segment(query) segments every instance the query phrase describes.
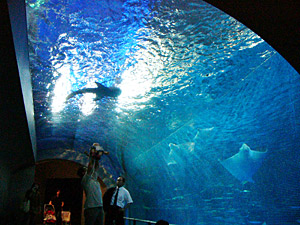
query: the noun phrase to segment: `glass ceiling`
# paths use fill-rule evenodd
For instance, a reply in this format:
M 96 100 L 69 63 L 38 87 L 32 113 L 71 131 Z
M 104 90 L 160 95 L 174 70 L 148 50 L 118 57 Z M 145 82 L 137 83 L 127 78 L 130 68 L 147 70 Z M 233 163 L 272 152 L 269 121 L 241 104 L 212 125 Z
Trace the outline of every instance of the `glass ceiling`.
M 277 220 L 284 210 L 295 205 L 289 201 L 298 197 L 288 195 L 283 187 L 275 188 L 276 183 L 295 176 L 300 164 L 289 157 L 297 155 L 296 150 L 299 146 L 299 74 L 269 45 L 245 26 L 223 12 L 200 0 L 177 1 L 99 0 L 27 0 L 27 15 L 30 57 L 37 139 L 37 160 L 56 158 L 70 160 L 85 164 L 88 158 L 83 154 L 94 142 L 98 142 L 111 154 L 101 162 L 105 170 L 105 176 L 115 178 L 120 174 L 126 174 L 129 188 L 135 201 L 132 211 L 133 216 L 153 220 L 164 217 L 174 224 L 251 224 Z M 255 172 L 249 161 L 244 162 L 252 169 L 255 183 L 247 186 L 231 174 L 220 162 L 236 154 L 244 143 L 252 150 L 268 153 Z M 122 94 L 115 98 L 110 96 L 97 86 L 96 82 L 106 87 L 118 87 Z M 278 163 L 286 160 L 293 169 L 284 178 L 280 173 L 286 170 L 286 164 Z M 274 206 L 275 196 L 279 199 L 282 208 Z M 251 204 L 255 204 L 262 214 L 256 213 Z M 291 182 L 292 192 L 298 190 Z

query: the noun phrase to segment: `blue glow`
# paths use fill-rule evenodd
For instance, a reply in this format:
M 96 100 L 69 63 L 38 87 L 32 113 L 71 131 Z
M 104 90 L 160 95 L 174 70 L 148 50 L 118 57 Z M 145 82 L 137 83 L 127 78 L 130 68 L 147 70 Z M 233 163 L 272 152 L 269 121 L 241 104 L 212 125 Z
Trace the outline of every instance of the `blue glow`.
M 83 153 L 93 142 L 98 142 L 111 153 L 109 157 L 104 157 L 102 164 L 108 176 L 117 177 L 121 172 L 126 174 L 128 187 L 135 202 L 131 209 L 131 216 L 151 220 L 165 219 L 174 224 L 183 225 L 218 224 L 280 224 L 295 223 L 299 218 L 296 211 L 299 204 L 299 136 L 300 76 L 279 54 L 258 36 L 236 20 L 202 1 L 150 1 L 124 0 L 74 1 L 66 0 L 32 1 L 27 3 L 28 28 L 37 138 L 38 159 L 53 158 L 63 158 L 83 163 L 87 160 Z M 253 177 L 254 183 L 242 183 L 229 173 L 219 162 L 236 154 L 244 143 L 251 149 L 269 153 Z M 108 87 L 117 86 L 123 91 L 119 98 L 104 98 L 94 102 L 95 94 L 87 93 L 65 100 L 69 94 L 83 88 L 96 88 L 96 81 Z

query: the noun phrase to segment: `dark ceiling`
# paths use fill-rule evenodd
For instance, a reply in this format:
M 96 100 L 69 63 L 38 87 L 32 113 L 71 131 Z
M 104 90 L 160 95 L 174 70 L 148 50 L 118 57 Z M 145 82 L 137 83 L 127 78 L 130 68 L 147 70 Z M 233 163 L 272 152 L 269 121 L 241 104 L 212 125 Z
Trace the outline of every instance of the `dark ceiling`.
M 12 169 L 18 169 L 34 162 L 28 126 L 25 111 L 21 87 L 17 65 L 7 5 L 5 0 L 0 2 L 1 12 L 1 106 L 1 149 L 0 158 L 4 161 L 8 162 Z M 209 3 L 224 11 L 244 24 L 260 36 L 282 55 L 299 73 L 300 71 L 300 65 L 299 61 L 300 55 L 300 36 L 299 17 L 300 2 L 296 0 L 285 1 L 283 0 L 274 1 L 268 0 L 252 0 L 248 1 L 228 0 L 224 1 L 216 0 L 205 0 Z
M 269 0 L 252 0 L 248 1 L 228 0 L 204 0 L 227 13 L 245 25 L 257 34 L 268 43 L 277 51 L 299 72 L 300 72 L 300 29 L 300 1 L 296 0 L 275 0 L 277 1 Z

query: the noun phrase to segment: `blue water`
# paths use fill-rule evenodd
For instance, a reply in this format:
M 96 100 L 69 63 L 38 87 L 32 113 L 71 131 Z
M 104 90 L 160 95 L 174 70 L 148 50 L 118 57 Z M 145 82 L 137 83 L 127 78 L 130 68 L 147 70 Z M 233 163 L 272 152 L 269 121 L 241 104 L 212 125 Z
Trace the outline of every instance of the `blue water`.
M 202 1 L 160 1 L 116 0 L 104 1 L 62 0 L 27 1 L 27 13 L 31 68 L 37 137 L 37 159 L 62 158 L 85 164 L 87 159 L 83 153 L 93 142 L 98 142 L 110 152 L 109 157 L 103 158 L 103 179 L 109 186 L 120 173 L 127 177 L 127 186 L 135 201 L 129 213 L 131 217 L 153 220 L 164 219 L 176 225 L 226 224 L 298 224 L 300 219 L 300 193 L 299 180 L 300 160 L 299 151 L 300 99 L 300 76 L 275 50 L 245 26 L 219 10 Z M 243 183 L 230 174 L 219 162 L 238 153 L 244 142 L 253 150 L 269 152 L 253 177 L 254 183 Z M 116 99 L 105 98 L 95 102 L 92 94 L 79 95 L 67 101 L 65 96 L 81 88 L 96 87 L 96 82 L 121 88 L 122 94 Z M 177 146 L 174 151 L 170 146 Z M 194 138 L 198 131 L 198 139 Z

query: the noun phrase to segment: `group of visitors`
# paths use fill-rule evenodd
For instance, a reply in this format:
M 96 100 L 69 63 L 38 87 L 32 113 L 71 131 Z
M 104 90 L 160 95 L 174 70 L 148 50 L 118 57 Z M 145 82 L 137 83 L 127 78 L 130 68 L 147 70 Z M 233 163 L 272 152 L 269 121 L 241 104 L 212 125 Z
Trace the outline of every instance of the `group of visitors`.
M 85 225 L 114 225 L 114 221 L 116 225 L 125 225 L 124 217 L 125 211 L 133 202 L 133 201 L 128 190 L 123 187 L 125 183 L 125 178 L 121 176 L 117 178 L 116 187 L 108 189 L 105 193 L 102 200 L 102 194 L 100 186 L 98 181 L 100 165 L 99 167 L 99 161 L 104 153 L 101 147 L 98 143 L 94 143 L 92 148 L 97 151 L 97 158 L 90 154 L 90 158 L 87 169 L 81 168 L 78 170 L 78 174 L 82 179 L 81 183 L 84 191 L 86 195 L 86 200 L 84 206 Z
M 109 188 L 103 195 L 100 186 L 98 179 L 99 179 L 100 167 L 99 162 L 103 154 L 107 154 L 98 143 L 94 143 L 90 150 L 88 166 L 79 168 L 80 169 L 76 172 L 81 179 L 81 184 L 86 196 L 86 199 L 84 205 L 84 211 L 85 225 L 124 225 L 125 223 L 124 218 L 126 209 L 133 203 L 131 196 L 128 190 L 124 188 L 125 180 L 123 176 L 118 177 L 116 181 L 116 187 Z M 36 215 L 41 212 L 39 185 L 35 182 L 30 189 L 26 193 L 23 208 L 25 215 L 21 224 L 29 225 L 33 225 Z M 56 224 L 61 225 L 61 213 L 64 202 L 60 195 L 60 190 L 57 190 L 56 195 L 52 197 L 49 203 L 55 207 Z M 158 225 L 168 225 L 168 222 L 161 220 L 156 223 Z M 26 203 L 30 202 L 30 206 Z
M 33 183 L 30 189 L 26 192 L 24 200 L 23 200 L 21 208 L 23 212 L 23 217 L 22 215 L 21 223 L 24 225 L 34 225 L 35 223 L 36 216 L 42 212 L 41 201 L 41 197 L 39 189 L 39 184 L 37 183 Z M 56 195 L 52 197 L 49 203 L 50 205 L 54 206 L 55 212 L 56 221 L 56 225 L 61 225 L 62 223 L 61 214 L 62 208 L 64 204 L 60 195 L 60 190 L 57 190 Z

